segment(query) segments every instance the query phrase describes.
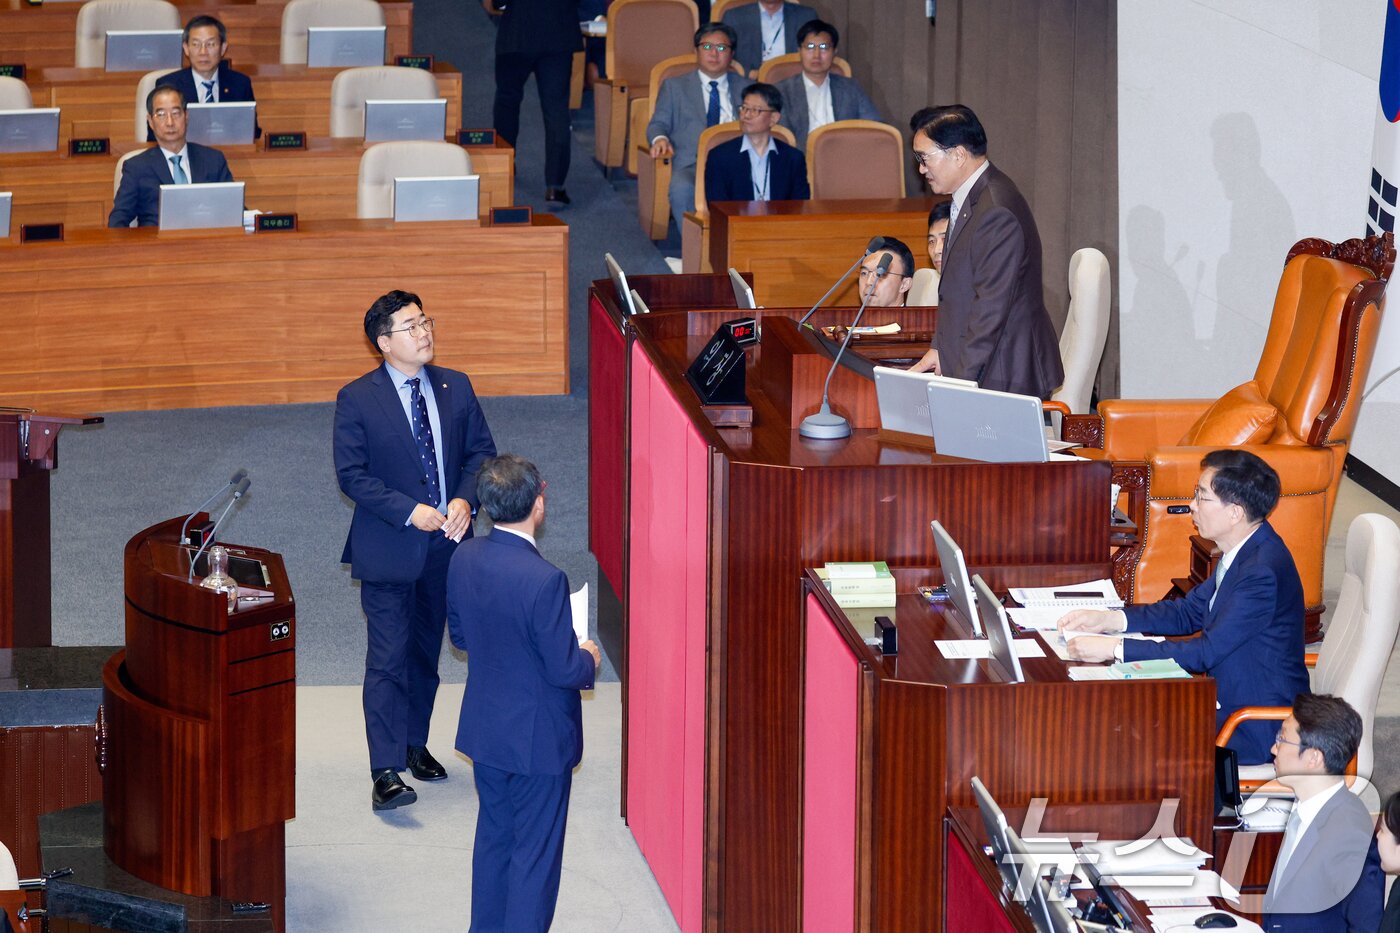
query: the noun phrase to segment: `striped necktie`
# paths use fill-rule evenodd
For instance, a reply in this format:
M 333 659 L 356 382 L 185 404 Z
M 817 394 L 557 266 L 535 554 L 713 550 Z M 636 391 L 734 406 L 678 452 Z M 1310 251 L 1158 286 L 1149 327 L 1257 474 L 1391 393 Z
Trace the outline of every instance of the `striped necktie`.
M 202 81 L 201 83 L 204 89 L 203 103 L 210 103 L 214 102 L 214 95 L 213 90 L 215 81 Z

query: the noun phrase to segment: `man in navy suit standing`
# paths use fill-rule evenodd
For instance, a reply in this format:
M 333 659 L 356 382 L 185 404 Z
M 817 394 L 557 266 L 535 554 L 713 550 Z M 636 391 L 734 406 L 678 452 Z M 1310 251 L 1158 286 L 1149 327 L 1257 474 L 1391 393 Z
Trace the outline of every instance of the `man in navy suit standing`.
M 478 467 L 495 453 L 494 441 L 466 374 L 430 365 L 434 355 L 434 320 L 425 316 L 419 296 L 396 289 L 376 300 L 364 317 L 364 332 L 382 354 L 384 364 L 342 388 L 337 396 L 333 438 L 334 461 L 341 491 L 356 504 L 342 559 L 360 583 L 368 635 L 363 700 L 370 759 L 373 810 L 391 809 L 413 803 L 417 794 L 398 774 L 407 767 L 418 780 L 443 780 L 447 772 L 426 748 L 429 722 L 439 681 L 438 664 L 446 618 L 446 579 L 448 564 L 460 540 L 471 536 Z
M 485 461 L 476 481 L 481 504 L 495 524 L 490 536 L 465 542 L 452 557 L 448 578 L 449 627 L 453 644 L 468 654 L 469 674 L 463 700 L 456 749 L 472 759 L 480 807 L 473 849 L 471 933 L 543 933 L 550 928 L 557 900 L 572 773 L 582 756 L 581 689 L 591 689 L 601 653 L 593 640 L 579 642 L 572 625 L 567 575 L 538 554 L 536 539 L 545 521 L 545 484 L 534 464 L 516 455 L 506 454 Z
M 227 50 L 227 33 L 222 21 L 211 15 L 197 15 L 188 22 L 183 30 L 182 47 L 192 67 L 168 73 L 157 79 L 157 86 L 170 86 L 180 90 L 187 102 L 199 103 L 255 102 L 251 79 L 232 68 L 223 60 Z M 148 130 L 148 141 L 154 140 L 154 135 Z M 260 136 L 260 127 L 255 126 L 255 136 Z
M 146 104 L 148 125 L 159 144 L 122 163 L 122 175 L 108 223 L 109 228 L 126 227 L 135 218 L 140 226 L 158 226 L 159 220 L 160 186 L 164 184 L 193 184 L 234 181 L 225 159 L 218 150 L 186 141 L 186 99 L 176 88 L 158 86 L 148 94 Z
M 1061 631 L 1102 633 L 1131 632 L 1198 637 L 1170 642 L 1091 636 L 1073 637 L 1068 644 L 1069 655 L 1084 661 L 1175 659 L 1185 670 L 1215 677 L 1218 691 L 1217 730 L 1231 714 L 1243 706 L 1286 706 L 1311 689 L 1304 662 L 1304 606 L 1300 577 L 1286 544 L 1266 520 L 1281 494 L 1278 474 L 1256 454 L 1236 449 L 1222 449 L 1206 454 L 1190 510 L 1198 533 L 1214 542 L 1222 554 L 1213 577 L 1194 588 L 1185 598 L 1114 610 L 1075 610 L 1058 620 Z M 1268 722 L 1245 722 L 1235 732 L 1228 745 L 1238 751 L 1240 764 L 1269 763 L 1276 731 Z
M 707 157 L 705 177 L 706 202 L 728 201 L 807 200 L 810 194 L 805 158 L 801 151 L 774 137 L 772 131 L 782 117 L 783 99 L 777 88 L 767 83 L 752 83 L 745 88 L 738 115 L 744 135 L 715 147 Z

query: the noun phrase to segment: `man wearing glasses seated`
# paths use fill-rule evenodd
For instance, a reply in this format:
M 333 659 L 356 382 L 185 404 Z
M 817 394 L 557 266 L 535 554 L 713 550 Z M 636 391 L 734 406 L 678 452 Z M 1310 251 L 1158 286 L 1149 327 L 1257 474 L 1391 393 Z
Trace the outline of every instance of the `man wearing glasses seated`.
M 222 103 L 255 101 L 252 83 L 248 76 L 232 69 L 224 59 L 227 52 L 227 31 L 222 21 L 211 15 L 199 15 L 192 18 L 184 28 L 182 42 L 184 52 L 190 64 L 189 68 L 170 72 L 157 79 L 157 86 L 168 86 L 178 88 L 189 103 Z M 260 126 L 255 125 L 255 136 L 261 136 Z M 148 142 L 156 138 L 148 131 Z
M 747 3 L 734 6 L 724 12 L 722 22 L 736 31 L 738 41 L 734 56 L 749 77 L 757 77 L 758 68 L 767 60 L 797 51 L 799 28 L 817 17 L 815 10 L 797 3 L 780 0 L 759 0 L 755 3 Z
M 122 162 L 122 174 L 108 222 L 109 227 L 128 227 L 134 219 L 138 226 L 157 226 L 159 222 L 160 185 L 195 184 L 229 182 L 234 181 L 224 156 L 219 150 L 186 141 L 187 122 L 184 96 L 177 88 L 157 85 L 146 97 L 147 123 L 158 145 Z
M 806 161 L 801 151 L 772 136 L 772 128 L 780 122 L 784 100 L 775 86 L 764 83 L 752 83 L 744 89 L 738 118 L 745 135 L 715 147 L 708 155 L 705 176 L 706 202 L 734 201 L 804 200 L 810 197 Z
M 730 72 L 736 36 L 733 29 L 723 24 L 709 23 L 700 27 L 694 37 L 698 69 L 665 79 L 657 92 L 654 115 L 646 130 L 652 159 L 672 159 L 672 174 L 668 191 L 672 215 L 677 231 L 681 230 L 684 213 L 695 210 L 695 187 L 699 137 L 705 128 L 735 120 L 742 100 L 742 80 Z
M 785 123 L 794 133 L 797 147 L 805 152 L 808 135 L 812 130 L 835 121 L 856 119 L 881 121 L 880 113 L 856 81 L 839 74 L 831 74 L 839 40 L 839 33 L 835 26 L 814 18 L 798 30 L 797 47 L 802 66 L 802 72 L 776 84 L 786 102 Z

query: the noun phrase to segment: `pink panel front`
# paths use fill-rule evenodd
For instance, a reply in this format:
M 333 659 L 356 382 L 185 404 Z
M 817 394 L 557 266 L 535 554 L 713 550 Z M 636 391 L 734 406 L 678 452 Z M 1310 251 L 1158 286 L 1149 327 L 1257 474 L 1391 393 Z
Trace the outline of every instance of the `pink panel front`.
M 626 345 L 623 335 L 597 298 L 590 298 L 589 320 L 589 547 L 598 562 L 600 571 L 612 585 L 614 592 L 622 596 L 623 504 Z
M 978 873 L 971 856 L 955 833 L 948 832 L 945 872 L 945 933 L 1015 933 L 1015 927 L 1001 905 L 999 892 L 993 892 Z
M 627 812 L 629 826 L 683 932 L 698 933 L 702 924 L 704 847 L 703 822 L 709 465 L 709 448 L 640 346 L 634 343 L 631 361 L 631 468 L 628 594 Z
M 806 641 L 804 679 L 803 865 L 803 933 L 850 933 L 855 927 L 856 830 L 860 664 L 817 599 L 808 594 L 805 615 Z

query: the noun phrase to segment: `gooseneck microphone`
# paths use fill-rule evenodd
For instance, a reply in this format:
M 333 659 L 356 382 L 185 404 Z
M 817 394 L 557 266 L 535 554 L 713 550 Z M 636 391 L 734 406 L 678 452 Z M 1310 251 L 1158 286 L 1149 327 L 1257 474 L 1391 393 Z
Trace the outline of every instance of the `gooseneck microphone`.
M 874 277 L 836 355 L 825 381 L 820 411 L 804 418 L 799 427 L 800 436 L 816 439 L 840 439 L 851 435 L 851 426 L 846 418 L 831 411 L 829 405 L 829 388 L 831 380 L 852 338 L 866 307 L 881 279 L 887 274 L 893 258 L 893 253 L 886 253 L 881 258 L 875 270 Z
M 182 526 L 179 541 L 185 543 L 187 530 L 192 518 L 230 488 L 238 484 L 247 477 L 247 470 L 240 468 L 232 476 L 227 483 L 222 486 L 188 515 Z
M 243 496 L 247 491 L 251 482 L 244 471 L 245 475 L 234 489 L 230 501 L 214 524 L 208 537 L 191 558 L 187 581 L 192 583 L 195 569 L 198 559 L 216 539 L 218 529 L 233 507 Z
M 804 326 L 808 320 L 861 263 L 873 253 L 885 247 L 886 239 L 878 236 L 871 239 L 865 251 L 840 278 L 828 290 L 818 301 L 797 323 L 798 328 Z

